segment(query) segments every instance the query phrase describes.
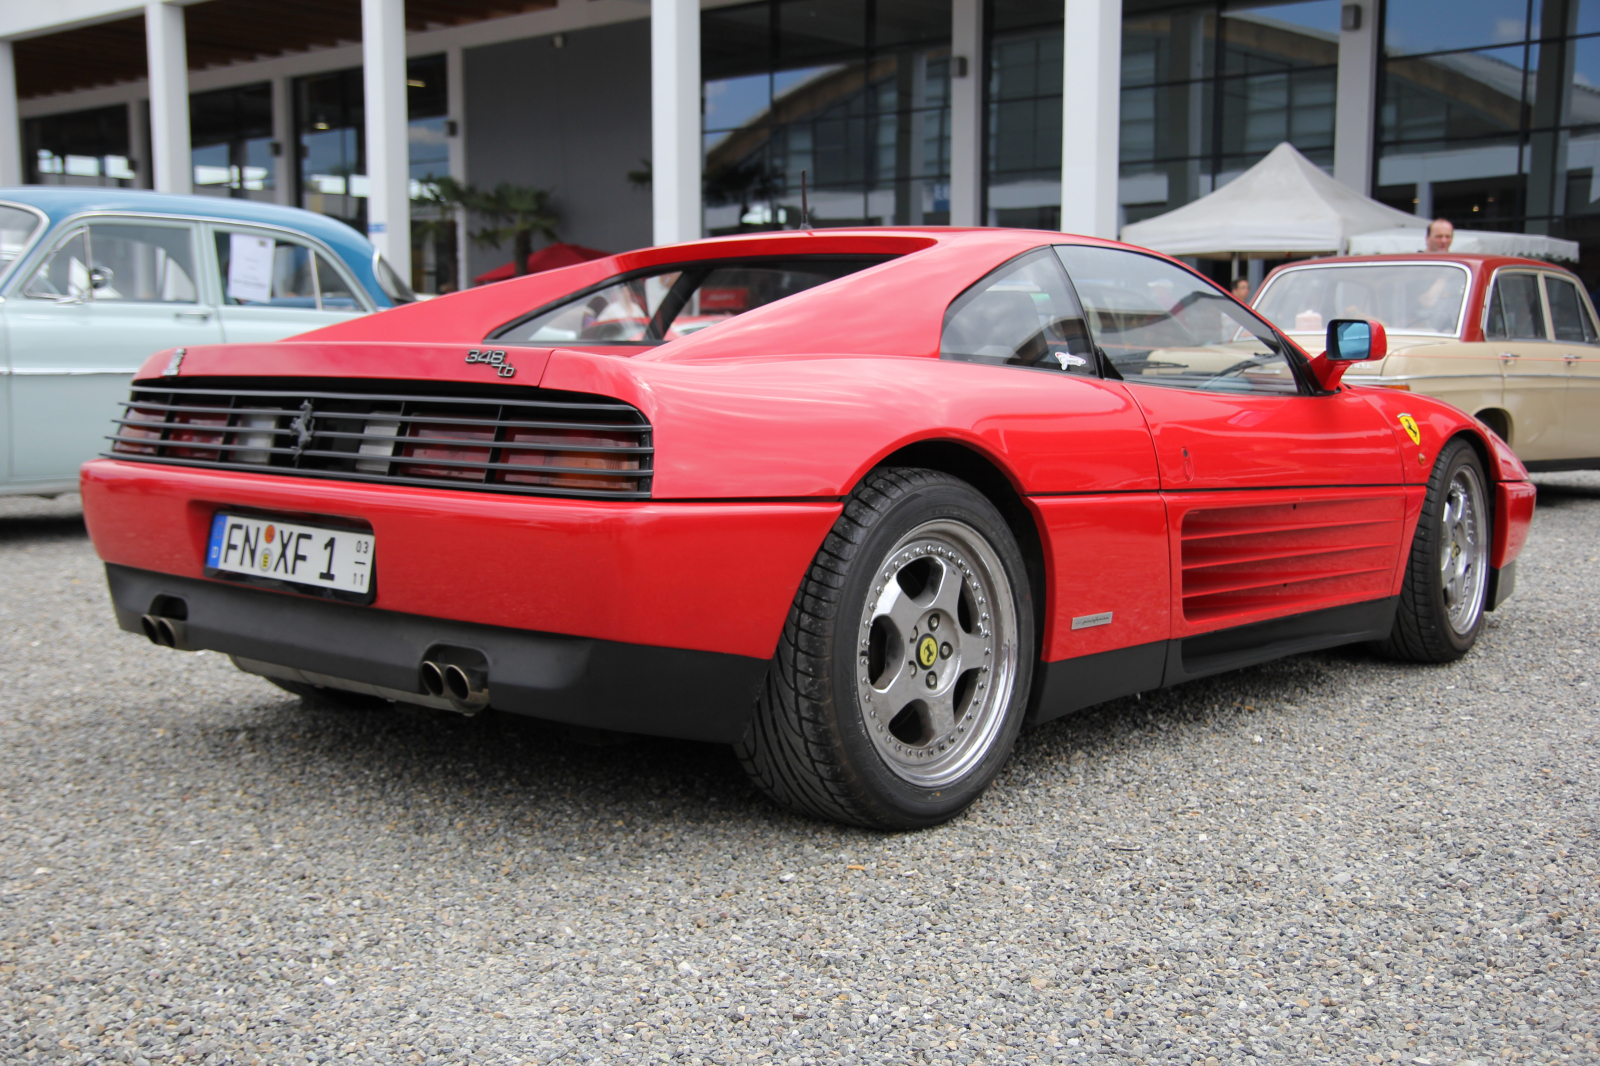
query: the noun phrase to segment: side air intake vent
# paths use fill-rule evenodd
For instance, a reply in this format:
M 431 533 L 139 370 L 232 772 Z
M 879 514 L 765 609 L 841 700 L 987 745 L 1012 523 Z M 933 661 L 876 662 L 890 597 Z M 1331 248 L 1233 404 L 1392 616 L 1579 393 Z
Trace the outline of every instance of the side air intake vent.
M 321 391 L 192 386 L 135 386 L 116 427 L 107 457 L 206 468 L 507 493 L 640 500 L 650 496 L 653 451 L 651 427 L 637 408 L 606 397 L 511 387 L 501 394 L 418 396 L 415 382 L 397 384 L 394 391 Z

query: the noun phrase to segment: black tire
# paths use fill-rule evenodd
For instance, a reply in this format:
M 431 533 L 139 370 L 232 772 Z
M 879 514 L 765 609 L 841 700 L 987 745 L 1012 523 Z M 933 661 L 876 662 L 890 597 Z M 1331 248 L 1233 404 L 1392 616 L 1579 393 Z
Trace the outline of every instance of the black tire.
M 1492 526 L 1489 483 L 1475 449 L 1465 439 L 1456 438 L 1440 452 L 1431 475 L 1407 564 L 1395 620 L 1389 637 L 1377 644 L 1379 651 L 1393 658 L 1420 663 L 1446 663 L 1460 658 L 1472 648 L 1482 627 L 1487 597 Z M 1475 538 L 1469 546 L 1458 530 L 1462 523 L 1452 518 L 1453 493 L 1476 486 L 1476 499 L 1469 501 L 1471 523 L 1475 523 Z M 1470 582 L 1451 581 L 1444 572 L 1447 562 L 1453 571 L 1461 564 L 1471 569 Z M 1470 596 L 1461 594 L 1461 588 L 1469 588 Z
M 974 802 L 1008 759 L 1026 708 L 1036 654 L 1034 612 L 1025 563 L 1004 518 L 984 496 L 956 477 L 925 469 L 887 468 L 871 472 L 850 496 L 797 592 L 748 730 L 735 749 L 745 771 L 764 794 L 791 811 L 883 831 L 921 828 L 947 821 Z

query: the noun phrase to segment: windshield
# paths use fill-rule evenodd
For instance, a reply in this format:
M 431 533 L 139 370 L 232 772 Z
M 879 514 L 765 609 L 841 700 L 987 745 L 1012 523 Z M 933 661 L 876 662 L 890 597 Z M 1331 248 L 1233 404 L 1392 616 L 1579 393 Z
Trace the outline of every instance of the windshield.
M 1335 265 L 1293 268 L 1272 277 L 1256 302 L 1254 309 L 1286 332 L 1324 332 L 1327 322 L 1336 318 L 1365 318 L 1378 320 L 1391 332 L 1456 335 L 1469 276 L 1466 270 L 1456 266 L 1424 263 Z
M 417 298 L 410 286 L 404 281 L 381 254 L 374 253 L 374 270 L 380 287 L 395 305 L 416 302 Z
M 35 233 L 43 224 L 43 220 L 31 211 L 7 205 L 0 205 L 0 273 L 8 268 L 17 258 Z
M 504 329 L 496 338 L 513 343 L 577 343 L 585 345 L 656 344 L 694 333 L 753 309 L 884 261 L 882 257 L 823 258 L 794 257 L 766 261 L 682 266 L 616 280 Z

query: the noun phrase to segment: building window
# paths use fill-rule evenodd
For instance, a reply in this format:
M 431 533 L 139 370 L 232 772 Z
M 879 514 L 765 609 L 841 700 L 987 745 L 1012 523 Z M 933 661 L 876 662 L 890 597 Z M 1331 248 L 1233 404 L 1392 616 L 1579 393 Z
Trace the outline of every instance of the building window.
M 114 106 L 28 119 L 22 123 L 26 173 L 25 181 L 30 184 L 131 187 L 139 185 L 131 159 L 128 105 Z
M 1579 270 L 1591 290 L 1600 284 L 1600 264 L 1590 250 L 1600 244 L 1600 40 L 1600 5 L 1572 0 L 1496 0 L 1479 8 L 1479 18 L 1440 18 L 1438 5 L 1420 0 L 1389 0 L 1386 7 L 1378 132 L 1377 197 L 1392 205 L 1426 217 L 1447 217 L 1459 228 L 1537 232 L 1579 241 L 1585 253 Z
M 298 202 L 305 208 L 340 219 L 364 233 L 366 229 L 368 188 L 365 150 L 363 73 L 360 67 L 295 79 L 293 86 L 298 165 Z M 407 62 L 408 148 L 412 201 L 420 199 L 426 178 L 448 174 L 448 98 L 444 55 L 413 58 Z M 413 289 L 435 294 L 441 285 L 456 281 L 454 223 L 420 216 L 413 219 Z
M 270 83 L 257 84 L 190 95 L 190 116 L 193 169 L 193 188 L 196 193 L 268 201 L 274 200 L 275 179 L 272 152 L 272 104 Z
M 707 10 L 702 15 L 704 118 L 705 228 L 711 234 L 797 227 L 800 223 L 802 170 L 806 173 L 811 220 L 816 225 L 945 224 L 949 216 L 949 50 L 951 15 L 949 3 L 911 0 L 764 0 L 758 3 Z
M 1286 140 L 1325 169 L 1332 170 L 1340 0 L 1310 0 L 1252 5 L 1125 0 L 1122 38 L 1119 197 L 1124 224 L 1179 208 L 1228 182 Z M 1059 226 L 1063 18 L 1060 0 L 989 0 L 986 201 L 990 225 Z

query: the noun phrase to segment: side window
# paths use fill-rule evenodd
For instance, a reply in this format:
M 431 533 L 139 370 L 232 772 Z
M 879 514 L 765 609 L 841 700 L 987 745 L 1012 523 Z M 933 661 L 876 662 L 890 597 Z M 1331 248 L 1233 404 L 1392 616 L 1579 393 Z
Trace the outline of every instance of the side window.
M 1174 264 L 1150 255 L 1110 248 L 1070 245 L 1056 247 L 1084 307 L 1093 340 L 1119 375 L 1131 383 L 1232 392 L 1295 393 L 1300 389 L 1294 371 L 1272 329 L 1259 317 L 1204 280 Z
M 341 274 L 328 261 L 324 255 L 319 252 L 316 256 L 316 269 L 322 310 L 359 311 L 363 309 Z
M 318 301 L 312 251 L 304 245 L 272 235 L 218 229 L 214 232 L 216 256 L 224 302 L 226 306 L 265 306 L 316 309 Z
M 1574 343 L 1593 344 L 1597 339 L 1596 327 L 1574 283 L 1568 279 L 1545 275 L 1545 284 L 1554 336 L 1557 341 Z
M 1502 273 L 1496 279 L 1489 298 L 1488 314 L 1485 325 L 1485 334 L 1488 339 L 1521 340 L 1546 340 L 1545 323 L 1537 275 L 1529 273 Z
M 1083 311 L 1054 253 L 1049 249 L 1039 249 L 1001 267 L 959 296 L 946 311 L 939 354 L 944 359 L 1032 367 L 1098 376 L 1098 365 L 1084 322 Z
M 23 296 L 38 299 L 69 300 L 88 299 L 90 289 L 89 264 L 86 233 L 81 230 L 60 243 L 23 289 Z
M 109 222 L 92 224 L 88 227 L 89 279 L 93 301 L 159 302 L 191 304 L 197 302 L 193 229 L 188 226 Z

